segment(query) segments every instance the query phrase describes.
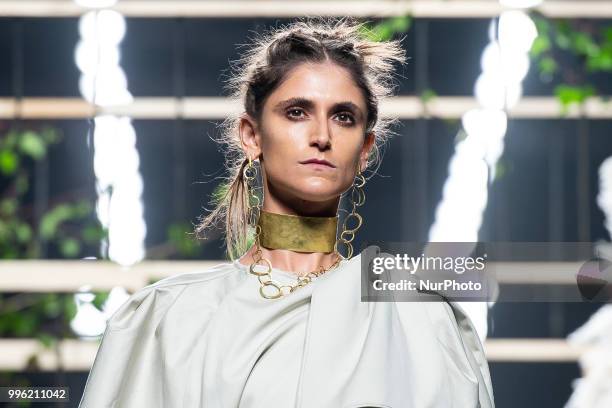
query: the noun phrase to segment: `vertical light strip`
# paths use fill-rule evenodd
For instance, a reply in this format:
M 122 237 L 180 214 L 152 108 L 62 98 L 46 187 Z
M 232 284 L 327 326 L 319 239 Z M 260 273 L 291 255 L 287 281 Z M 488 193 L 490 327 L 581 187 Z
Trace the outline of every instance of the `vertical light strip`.
M 108 247 L 101 247 L 102 252 L 108 251 L 108 258 L 126 267 L 142 260 L 145 255 L 144 241 L 146 233 L 142 199 L 143 184 L 139 169 L 140 160 L 136 145 L 136 134 L 129 117 L 112 115 L 99 115 L 94 118 L 95 129 L 93 136 L 97 200 L 96 211 L 101 224 L 108 230 Z M 77 4 L 91 9 L 82 15 L 79 22 L 80 39 L 75 50 L 75 61 L 81 72 L 79 88 L 83 98 L 97 106 L 106 107 L 130 103 L 133 99 L 128 89 L 127 78 L 120 64 L 120 44 L 126 32 L 126 20 L 119 12 L 105 8 L 115 5 L 116 0 L 74 0 Z M 95 336 L 104 332 L 105 322 L 117 306 L 125 300 L 127 294 L 123 288 L 113 288 L 102 314 L 91 303 L 93 294 L 83 293 L 75 295 L 78 311 L 71 324 L 76 333 L 86 336 Z
M 141 197 L 143 185 L 139 170 L 139 155 L 136 149 L 136 135 L 130 118 L 111 115 L 95 117 L 94 148 L 94 167 L 98 195 L 97 212 L 100 223 L 109 230 L 108 253 L 110 259 L 122 265 L 130 265 L 144 259 L 144 240 L 146 232 Z M 120 64 L 120 44 L 125 34 L 126 26 L 124 17 L 116 11 L 107 9 L 97 9 L 86 12 L 80 19 L 79 26 L 81 37 L 75 51 L 76 63 L 82 73 L 79 84 L 80 91 L 86 100 L 96 105 L 105 107 L 129 103 L 133 99 L 127 87 L 127 78 Z M 92 1 L 78 0 L 79 4 L 88 6 L 113 5 L 108 1 Z
M 583 377 L 572 380 L 573 391 L 564 408 L 602 408 L 612 406 L 612 384 L 609 379 L 612 371 L 612 343 L 610 339 L 612 335 L 612 304 L 606 304 L 600 308 L 580 327 L 568 335 L 568 342 L 574 346 L 591 348 L 588 352 L 580 358 L 579 362 Z M 611 239 L 612 237 L 612 157 L 608 157 L 601 165 L 599 169 L 599 193 L 597 197 L 597 202 L 605 217 L 604 224 Z M 605 258 L 610 255 L 610 242 L 598 244 L 599 254 Z
M 466 112 L 462 118 L 462 139 L 456 144 L 454 153 L 449 164 L 449 175 L 443 187 L 442 199 L 435 212 L 435 220 L 429 232 L 429 242 L 477 242 L 483 216 L 488 200 L 488 188 L 495 178 L 495 169 L 499 158 L 503 153 L 507 124 L 507 116 L 506 111 L 518 102 L 522 94 L 522 82 L 528 71 L 530 62 L 528 53 L 537 34 L 535 24 L 523 10 L 512 9 L 503 12 L 499 18 L 499 23 L 492 21 L 489 32 L 490 42 L 484 49 L 481 59 L 482 72 L 475 84 L 474 91 L 480 107 Z M 476 328 L 480 338 L 484 340 L 487 334 L 487 302 L 460 302 Z M 542 2 L 531 0 L 501 0 L 502 5 L 510 7 L 532 7 Z
M 608 157 L 601 165 L 599 169 L 599 183 L 600 185 L 597 200 L 598 205 L 604 214 L 605 218 L 604 223 L 610 237 L 612 240 L 612 157 Z

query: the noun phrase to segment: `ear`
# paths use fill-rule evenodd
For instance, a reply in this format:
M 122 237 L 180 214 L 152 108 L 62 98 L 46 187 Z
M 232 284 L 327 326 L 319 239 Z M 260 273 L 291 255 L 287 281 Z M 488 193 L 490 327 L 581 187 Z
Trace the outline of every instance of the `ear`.
M 374 132 L 368 132 L 365 136 L 363 145 L 360 153 L 359 162 L 361 173 L 365 170 L 367 166 L 369 154 L 374 146 L 375 136 Z
M 239 126 L 238 130 L 242 148 L 247 156 L 254 160 L 261 155 L 261 150 L 260 137 L 255 120 L 248 114 L 243 114 L 240 118 Z

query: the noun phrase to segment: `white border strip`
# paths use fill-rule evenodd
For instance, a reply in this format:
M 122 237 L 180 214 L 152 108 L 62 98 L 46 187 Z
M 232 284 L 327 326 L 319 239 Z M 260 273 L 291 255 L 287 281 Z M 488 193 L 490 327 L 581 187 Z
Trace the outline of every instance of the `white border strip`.
M 182 0 L 166 1 L 144 0 L 125 0 L 112 7 L 127 17 L 147 17 L 164 18 L 187 17 L 229 18 L 242 17 L 284 17 L 288 18 L 311 15 L 324 16 L 383 17 L 411 14 L 418 18 L 491 18 L 499 15 L 505 8 L 494 0 L 423 0 L 399 1 L 379 0 L 375 1 L 337 0 L 333 1 L 317 0 L 298 0 L 294 1 L 276 0 L 252 0 L 220 1 Z M 78 17 L 86 10 L 69 0 L 0 0 L 0 17 Z M 594 1 L 590 0 L 570 1 L 548 0 L 535 9 L 552 18 L 594 18 L 603 19 L 612 17 L 612 3 L 608 1 Z

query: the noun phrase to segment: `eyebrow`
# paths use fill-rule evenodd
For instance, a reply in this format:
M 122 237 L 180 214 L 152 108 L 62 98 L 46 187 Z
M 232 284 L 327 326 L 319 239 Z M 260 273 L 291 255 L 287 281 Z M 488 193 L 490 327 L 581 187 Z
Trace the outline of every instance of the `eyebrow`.
M 305 109 L 313 109 L 314 103 L 310 100 L 306 98 L 300 97 L 295 97 L 282 101 L 278 102 L 274 107 L 274 111 L 281 111 L 286 109 L 292 106 L 299 106 Z M 332 110 L 336 111 L 341 110 L 351 111 L 353 113 L 362 117 L 363 115 L 362 111 L 355 103 L 348 101 L 343 101 L 333 104 Z

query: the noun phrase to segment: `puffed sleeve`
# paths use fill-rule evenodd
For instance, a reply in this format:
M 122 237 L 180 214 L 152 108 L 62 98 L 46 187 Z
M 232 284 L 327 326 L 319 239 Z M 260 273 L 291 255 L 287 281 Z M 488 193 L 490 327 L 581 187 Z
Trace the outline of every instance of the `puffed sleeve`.
M 461 341 L 465 354 L 473 372 L 477 377 L 479 385 L 479 398 L 483 406 L 494 406 L 494 402 L 493 389 L 488 364 L 482 343 L 468 315 L 458 302 L 450 301 L 444 304 L 446 310 L 449 315 L 449 320 L 455 323 L 455 327 Z
M 88 377 L 79 408 L 159 407 L 160 402 L 162 362 L 160 355 L 160 345 L 156 332 L 169 307 L 183 288 L 179 286 L 160 287 L 155 285 L 150 285 L 134 293 L 112 316 L 109 320 L 91 370 Z

